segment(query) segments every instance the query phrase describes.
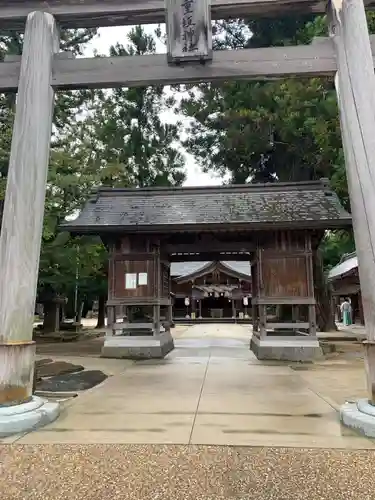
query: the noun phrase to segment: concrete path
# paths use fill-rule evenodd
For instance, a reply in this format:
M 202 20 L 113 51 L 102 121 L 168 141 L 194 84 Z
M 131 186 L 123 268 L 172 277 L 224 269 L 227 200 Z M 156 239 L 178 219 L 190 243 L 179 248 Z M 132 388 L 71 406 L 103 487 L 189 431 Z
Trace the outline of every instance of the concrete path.
M 225 500 L 369 500 L 374 497 L 375 483 L 373 468 L 375 453 L 373 442 L 344 432 L 338 422 L 337 408 L 344 400 L 365 395 L 363 361 L 356 359 L 328 359 L 319 363 L 294 365 L 258 362 L 248 349 L 250 333 L 248 328 L 236 325 L 196 325 L 175 329 L 176 349 L 166 360 L 135 363 L 87 356 L 78 358 L 64 357 L 70 361 L 78 361 L 88 368 L 101 369 L 111 375 L 103 384 L 69 402 L 58 421 L 40 431 L 3 441 L 14 444 L 0 446 L 0 500 Z
M 345 400 L 365 395 L 363 363 L 325 362 L 317 364 L 291 366 L 275 362 L 267 363 L 258 361 L 249 350 L 250 329 L 246 326 L 207 324 L 181 328 L 176 331 L 176 349 L 164 360 L 156 360 L 133 363 L 98 359 L 93 363 L 99 368 L 100 363 L 113 364 L 112 375 L 103 384 L 67 403 L 60 418 L 54 423 L 39 431 L 7 440 L 19 444 L 54 444 L 59 443 L 80 444 L 114 443 L 273 446 L 311 448 L 371 449 L 375 446 L 373 442 L 345 431 L 339 424 L 337 409 Z
M 342 323 L 337 323 L 338 329 L 340 334 L 343 334 L 348 336 L 349 337 L 353 337 L 358 339 L 359 340 L 365 340 L 366 338 L 366 330 L 364 325 L 356 324 L 354 324 L 347 326 Z

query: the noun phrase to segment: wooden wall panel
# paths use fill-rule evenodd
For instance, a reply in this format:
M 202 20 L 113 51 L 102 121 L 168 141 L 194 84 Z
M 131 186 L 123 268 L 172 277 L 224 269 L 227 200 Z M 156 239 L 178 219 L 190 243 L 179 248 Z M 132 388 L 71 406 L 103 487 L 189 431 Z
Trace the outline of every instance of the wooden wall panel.
M 259 294 L 259 285 L 258 280 L 259 282 L 258 271 L 258 266 L 257 262 L 254 261 L 251 266 L 251 278 L 252 276 L 251 286 L 252 296 L 256 298 Z
M 109 256 L 108 277 L 108 299 L 110 300 L 114 298 L 115 284 L 115 269 L 113 256 L 115 252 L 115 246 L 111 245 L 109 249 Z
M 307 263 L 305 255 L 300 257 L 286 257 L 263 259 L 262 264 L 263 290 L 263 295 L 267 297 L 308 297 L 308 285 Z
M 134 236 L 122 236 L 118 242 L 117 249 L 117 253 L 124 254 L 122 253 L 150 252 L 152 245 L 150 241 L 147 238 Z
M 358 275 L 352 275 L 350 276 L 344 277 L 333 282 L 332 285 L 333 293 L 336 295 L 346 295 L 358 293 L 360 290 L 360 284 Z
M 170 267 L 162 263 L 160 267 L 161 279 L 161 296 L 167 298 L 170 296 L 171 289 L 170 280 Z
M 114 262 L 114 293 L 112 298 L 129 298 L 133 297 L 140 298 L 153 296 L 155 292 L 155 267 L 153 261 L 132 261 L 118 260 Z M 133 289 L 127 289 L 125 286 L 126 276 L 125 278 L 126 273 L 132 273 L 137 274 L 137 282 L 139 273 L 147 273 L 147 285 L 137 285 L 137 288 Z
M 277 231 L 269 232 L 262 235 L 260 247 L 263 249 L 263 252 L 281 252 L 288 253 L 309 252 L 311 249 L 311 239 L 309 234 L 307 231 L 299 230 L 295 231 L 291 230 Z
M 178 297 L 187 297 L 191 295 L 192 285 L 189 281 L 189 283 L 185 283 L 177 284 L 173 279 L 172 282 L 172 292 Z

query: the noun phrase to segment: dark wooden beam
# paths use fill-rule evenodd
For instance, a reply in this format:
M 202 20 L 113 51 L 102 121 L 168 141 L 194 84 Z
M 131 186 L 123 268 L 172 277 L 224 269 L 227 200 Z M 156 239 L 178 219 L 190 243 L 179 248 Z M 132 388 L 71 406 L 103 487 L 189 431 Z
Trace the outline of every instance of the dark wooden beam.
M 219 261 L 246 261 L 250 262 L 250 256 L 245 254 L 224 254 L 216 252 L 203 252 L 195 254 L 177 254 L 169 255 L 169 262 L 193 262 Z
M 255 244 L 250 242 L 222 242 L 217 240 L 213 240 L 209 243 L 203 240 L 202 242 L 197 241 L 196 243 L 190 244 L 167 244 L 163 245 L 163 249 L 167 254 L 182 253 L 189 254 L 205 252 L 213 252 L 207 248 L 214 249 L 214 253 L 230 252 L 243 253 L 249 253 L 255 250 Z
M 263 297 L 259 298 L 255 297 L 252 299 L 252 303 L 256 305 L 316 305 L 316 300 L 312 297 L 308 297 L 304 298 L 296 296 L 292 298 L 290 297 Z
M 215 51 L 212 63 L 204 65 L 168 66 L 165 55 L 116 57 L 77 59 L 65 58 L 60 55 L 55 58 L 53 66 L 52 85 L 55 89 L 134 87 L 150 85 L 168 85 L 178 83 L 216 82 L 229 80 L 281 78 L 294 76 L 305 77 L 326 75 L 333 76 L 338 69 L 331 39 L 321 39 L 317 42 L 306 46 L 277 47 L 231 51 Z M 12 61 L 0 63 L 0 91 L 15 91 L 18 86 L 20 61 Z M 375 47 L 375 40 L 372 36 L 373 50 Z
M 67 28 L 99 27 L 108 26 L 165 23 L 165 11 L 164 0 L 29 0 L 2 0 L 0 8 L 0 28 L 20 30 L 24 28 L 26 16 L 31 12 L 37 10 L 43 10 L 54 15 L 62 27 Z M 293 12 L 304 13 L 314 12 L 319 13 L 324 12 L 326 7 L 326 0 L 212 0 L 212 19 L 230 19 L 256 16 L 283 16 Z M 374 0 L 368 0 L 369 5 L 375 4 Z

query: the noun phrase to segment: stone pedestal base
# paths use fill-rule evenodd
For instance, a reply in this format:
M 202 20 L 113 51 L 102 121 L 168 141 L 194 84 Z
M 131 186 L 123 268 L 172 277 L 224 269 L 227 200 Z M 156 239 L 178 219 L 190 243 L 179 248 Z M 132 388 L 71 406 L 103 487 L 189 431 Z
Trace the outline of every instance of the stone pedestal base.
M 54 421 L 58 416 L 60 412 L 59 404 L 55 402 L 51 402 L 39 397 L 33 396 L 31 401 L 18 405 L 4 407 L 0 407 L 0 437 L 4 437 L 34 430 Z
M 366 437 L 375 438 L 375 407 L 369 403 L 367 399 L 361 399 L 353 403 L 345 403 L 340 409 L 340 421 L 346 426 L 366 436 Z
M 101 356 L 107 358 L 132 359 L 141 359 L 164 358 L 168 353 L 174 349 L 174 343 L 172 335 L 168 332 L 166 332 L 153 336 L 118 336 L 106 337 L 103 348 L 102 349 Z
M 275 360 L 301 362 L 302 361 L 312 361 L 322 357 L 322 351 L 318 339 L 305 336 L 286 337 L 278 336 L 268 336 L 261 339 L 257 335 L 253 335 L 250 344 L 250 348 L 257 358 L 261 360 Z

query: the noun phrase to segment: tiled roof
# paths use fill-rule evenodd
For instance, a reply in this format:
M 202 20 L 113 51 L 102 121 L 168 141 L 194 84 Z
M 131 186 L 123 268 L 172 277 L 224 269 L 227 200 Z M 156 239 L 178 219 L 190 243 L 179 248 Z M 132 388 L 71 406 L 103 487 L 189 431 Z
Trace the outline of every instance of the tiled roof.
M 171 263 L 171 276 L 178 277 L 180 277 L 192 274 L 198 271 L 211 263 L 209 262 L 200 262 L 196 261 L 198 262 L 175 262 Z
M 190 275 L 197 272 L 210 264 L 210 262 L 179 262 L 177 263 L 171 263 L 171 276 L 176 277 L 181 277 Z M 242 261 L 224 261 L 221 263 L 239 273 L 244 274 L 250 276 L 251 272 L 250 267 L 250 262 Z
M 345 257 L 338 265 L 331 269 L 328 275 L 328 279 L 330 280 L 334 280 L 351 271 L 358 268 L 358 261 L 357 257 L 355 253 L 352 253 Z
M 223 264 L 228 267 L 239 273 L 251 276 L 251 271 L 250 262 L 248 261 L 222 261 Z
M 231 186 L 188 188 L 101 189 L 87 203 L 76 220 L 64 223 L 64 227 L 71 232 L 92 232 L 120 228 L 124 231 L 170 230 L 179 227 L 210 227 L 216 225 L 227 226 L 236 224 L 255 229 L 265 224 L 270 224 L 284 227 L 298 223 L 306 227 L 332 228 L 350 224 L 351 218 L 341 205 L 337 197 L 329 188 L 326 181 L 296 183 L 254 184 Z

